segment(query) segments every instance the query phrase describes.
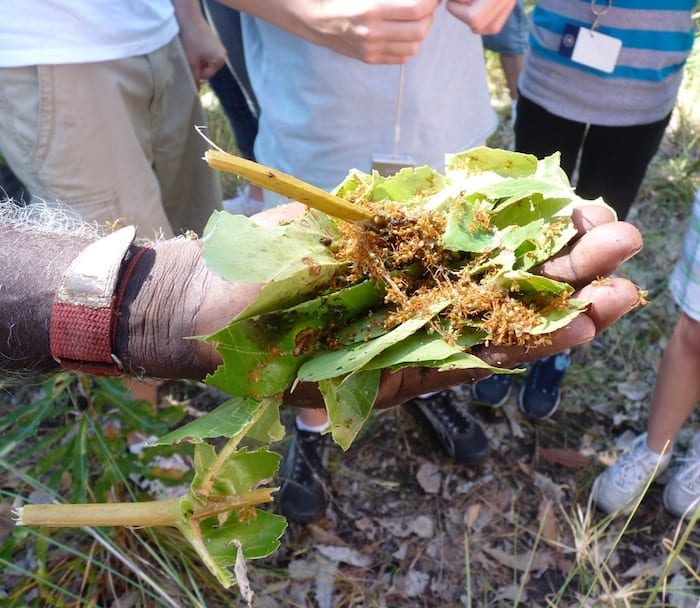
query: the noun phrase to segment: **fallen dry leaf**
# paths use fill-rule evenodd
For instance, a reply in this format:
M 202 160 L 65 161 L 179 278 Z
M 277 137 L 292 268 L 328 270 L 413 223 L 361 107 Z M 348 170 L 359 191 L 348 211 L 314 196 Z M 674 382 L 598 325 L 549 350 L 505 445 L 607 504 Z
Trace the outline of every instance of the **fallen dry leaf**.
M 436 464 L 427 462 L 421 464 L 416 475 L 416 478 L 419 484 L 424 491 L 429 494 L 437 494 L 440 489 L 442 478 L 442 474 L 439 468 Z
M 495 559 L 501 564 L 511 569 L 521 572 L 541 572 L 546 570 L 555 563 L 551 552 L 544 550 L 538 549 L 533 556 L 532 551 L 527 551 L 519 554 L 505 551 L 499 548 L 486 545 L 482 545 L 482 550 Z
M 340 562 L 358 567 L 367 567 L 371 562 L 370 557 L 358 550 L 345 546 L 335 546 L 318 544 L 316 547 L 317 551 L 326 558 L 335 562 Z
M 537 448 L 537 457 L 552 464 L 557 464 L 570 469 L 581 469 L 591 466 L 591 460 L 577 450 L 566 448 Z
M 538 520 L 540 522 L 540 527 L 542 538 L 551 545 L 558 545 L 560 542 L 560 534 L 559 527 L 552 501 L 547 498 L 540 503 L 538 511 Z
M 466 511 L 464 515 L 464 523 L 468 530 L 472 532 L 474 524 L 476 522 L 481 509 L 481 504 L 477 503 L 468 506 Z

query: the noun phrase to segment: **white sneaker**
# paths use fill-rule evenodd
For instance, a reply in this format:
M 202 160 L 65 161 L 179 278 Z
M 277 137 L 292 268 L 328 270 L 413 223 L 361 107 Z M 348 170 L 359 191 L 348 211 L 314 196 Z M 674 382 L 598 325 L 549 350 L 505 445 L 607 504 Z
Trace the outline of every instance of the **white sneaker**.
M 666 509 L 675 516 L 690 518 L 700 505 L 700 433 L 695 433 L 690 446 L 684 457 L 678 459 L 683 464 L 679 470 L 673 474 L 663 493 L 663 502 Z
M 224 200 L 222 204 L 223 209 L 228 212 L 237 215 L 251 216 L 263 210 L 264 206 L 264 202 L 253 199 L 250 195 L 250 186 L 246 185 L 238 190 L 237 196 L 233 198 Z
M 592 491 L 592 499 L 600 509 L 610 514 L 622 512 L 630 508 L 643 492 L 649 481 L 659 476 L 669 465 L 671 458 L 670 453 L 662 455 L 653 452 L 646 444 L 647 434 L 645 433 L 635 439 L 629 449 L 622 454 L 616 463 L 612 465 L 595 480 Z

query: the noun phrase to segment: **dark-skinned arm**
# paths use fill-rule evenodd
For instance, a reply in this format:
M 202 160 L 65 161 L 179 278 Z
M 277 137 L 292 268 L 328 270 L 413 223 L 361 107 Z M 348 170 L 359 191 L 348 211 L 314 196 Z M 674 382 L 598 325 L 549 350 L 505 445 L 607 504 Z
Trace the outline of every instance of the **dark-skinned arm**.
M 129 374 L 149 377 L 202 379 L 220 364 L 220 356 L 212 345 L 186 337 L 211 333 L 223 327 L 255 298 L 262 285 L 230 283 L 210 271 L 204 262 L 199 241 L 185 238 L 152 244 L 141 258 L 127 284 L 117 324 L 115 353 Z M 611 212 L 604 208 L 592 206 L 577 210 L 573 218 L 580 234 L 568 249 L 542 266 L 542 274 L 571 283 L 577 290 L 575 297 L 590 302 L 587 310 L 567 326 L 554 333 L 550 344 L 529 350 L 515 347 L 481 347 L 476 354 L 496 366 L 511 367 L 588 342 L 638 304 L 638 289 L 626 279 L 608 278 L 617 267 L 642 248 L 642 240 L 638 230 L 628 223 L 615 221 Z M 44 374 L 59 370 L 49 351 L 49 324 L 53 299 L 62 276 L 69 264 L 92 239 L 88 237 L 62 235 L 3 225 L 0 218 L 0 354 L 0 372 L 3 376 Z M 443 372 L 425 368 L 409 368 L 396 373 L 385 372 L 376 407 L 384 407 L 402 403 L 419 394 L 481 379 L 489 374 L 481 369 Z M 300 204 L 292 204 L 273 209 L 257 216 L 259 222 L 268 224 L 291 219 L 305 209 Z M 321 406 L 322 402 L 314 386 L 300 386 L 284 402 L 298 406 Z

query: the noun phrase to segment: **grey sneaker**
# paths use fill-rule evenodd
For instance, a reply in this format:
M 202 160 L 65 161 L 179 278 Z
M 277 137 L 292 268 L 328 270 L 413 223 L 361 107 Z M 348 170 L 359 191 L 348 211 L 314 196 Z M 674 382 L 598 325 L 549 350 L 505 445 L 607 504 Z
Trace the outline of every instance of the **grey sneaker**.
M 464 404 L 456 400 L 451 391 L 447 390 L 425 397 L 418 397 L 407 404 L 408 409 L 414 413 L 418 412 L 429 424 L 446 452 L 457 462 L 470 465 L 475 464 L 485 459 L 489 452 L 489 441 L 482 427 L 467 410 Z
M 663 502 L 666 509 L 675 516 L 688 518 L 692 517 L 696 509 L 700 504 L 700 433 L 696 433 L 687 452 L 684 457 L 677 459 L 684 464 L 673 474 L 663 493 Z
M 598 476 L 593 485 L 592 494 L 592 499 L 600 509 L 610 514 L 627 511 L 640 496 L 651 479 L 658 477 L 669 465 L 671 458 L 670 452 L 662 456 L 649 449 L 646 442 L 647 434 L 645 433 L 635 439 L 630 448 L 621 455 L 619 460 Z

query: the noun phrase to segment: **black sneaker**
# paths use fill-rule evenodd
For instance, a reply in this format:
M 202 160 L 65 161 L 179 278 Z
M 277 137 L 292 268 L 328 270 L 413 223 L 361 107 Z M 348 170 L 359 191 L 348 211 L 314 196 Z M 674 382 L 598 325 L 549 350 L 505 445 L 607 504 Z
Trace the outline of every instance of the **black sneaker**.
M 560 387 L 565 374 L 571 362 L 570 354 L 560 353 L 555 355 L 536 361 L 531 368 L 519 395 L 519 407 L 524 414 L 531 418 L 543 420 L 551 416 L 556 410 L 560 401 Z
M 471 388 L 474 401 L 479 404 L 494 407 L 499 407 L 508 399 L 511 393 L 512 385 L 512 378 L 511 374 L 496 374 L 476 383 L 472 384 Z
M 320 433 L 299 430 L 294 424 L 289 448 L 280 468 L 280 487 L 276 498 L 279 511 L 291 522 L 308 523 L 322 516 L 325 512 L 329 501 L 327 489 L 330 485 L 330 478 L 322 460 L 327 448 L 326 437 Z
M 443 391 L 425 398 L 417 398 L 410 402 L 422 415 L 429 423 L 441 442 L 444 449 L 455 461 L 466 464 L 475 464 L 482 460 L 488 455 L 489 447 L 488 439 L 479 423 L 468 413 L 464 405 L 456 400 L 450 391 Z

